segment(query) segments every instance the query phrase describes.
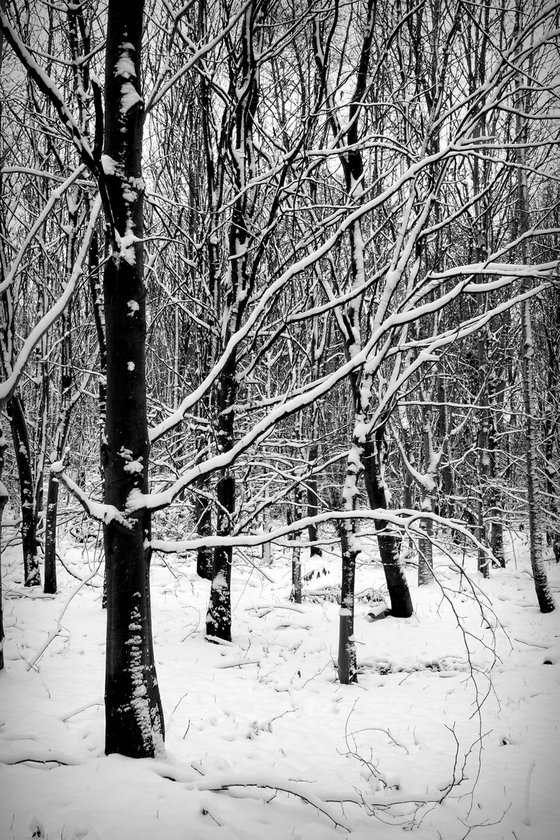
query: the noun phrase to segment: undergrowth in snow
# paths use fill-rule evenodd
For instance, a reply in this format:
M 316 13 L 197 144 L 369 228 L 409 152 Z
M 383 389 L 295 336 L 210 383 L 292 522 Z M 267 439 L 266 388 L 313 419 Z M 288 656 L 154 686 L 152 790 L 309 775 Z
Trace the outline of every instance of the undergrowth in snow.
M 474 838 L 485 840 L 552 840 L 558 836 L 560 747 L 558 728 L 560 613 L 539 614 L 524 537 L 520 535 L 509 545 L 508 566 L 484 581 L 475 570 L 477 557 L 465 557 L 468 579 L 459 573 L 463 554 L 454 555 L 457 566 L 438 553 L 437 582 L 416 589 L 414 566 L 406 567 L 416 609 L 411 619 L 379 618 L 384 576 L 373 551 L 360 556 L 355 634 L 359 669 L 358 685 L 340 686 L 335 669 L 339 606 L 336 601 L 340 562 L 335 557 L 324 559 L 306 582 L 304 604 L 291 604 L 289 551 L 275 547 L 265 576 L 259 572 L 256 552 L 246 563 L 240 551 L 233 572 L 234 642 L 217 646 L 203 639 L 209 583 L 196 577 L 193 558 L 154 558 L 152 576 L 153 623 L 158 674 L 166 721 L 166 751 L 157 761 L 103 755 L 105 618 L 101 606 L 99 558 L 91 544 L 64 544 L 59 593 L 55 598 L 23 587 L 20 552 L 13 545 L 3 553 L 6 670 L 0 674 L 0 840 L 42 837 L 51 840 L 331 840 L 394 840 L 406 831 L 419 840 Z M 552 589 L 558 594 L 560 568 L 547 563 Z M 306 574 L 312 569 L 302 555 Z

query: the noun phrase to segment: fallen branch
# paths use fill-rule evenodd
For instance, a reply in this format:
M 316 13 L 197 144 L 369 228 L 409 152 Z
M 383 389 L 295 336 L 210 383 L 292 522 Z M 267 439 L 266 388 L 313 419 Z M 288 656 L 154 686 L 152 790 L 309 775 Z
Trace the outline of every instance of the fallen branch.
M 217 782 L 211 778 L 206 779 L 185 785 L 190 789 L 217 792 L 227 791 L 232 787 L 251 788 L 256 788 L 264 790 L 269 790 L 297 797 L 304 803 L 309 805 L 328 818 L 335 826 L 350 833 L 351 827 L 345 823 L 329 808 L 325 802 L 312 794 L 308 789 L 298 785 L 288 785 L 283 781 L 254 781 L 246 780 Z M 350 801 L 360 805 L 358 798 L 343 801 Z M 342 800 L 331 800 L 342 804 Z

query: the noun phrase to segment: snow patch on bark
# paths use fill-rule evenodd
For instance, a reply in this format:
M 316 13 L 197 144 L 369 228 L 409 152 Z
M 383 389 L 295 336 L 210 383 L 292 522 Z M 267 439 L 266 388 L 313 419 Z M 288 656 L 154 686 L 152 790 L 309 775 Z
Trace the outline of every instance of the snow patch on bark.
M 126 78 L 136 77 L 136 71 L 132 60 L 128 52 L 123 52 L 116 63 L 114 72 L 115 76 L 122 76 Z
M 117 257 L 125 260 L 129 265 L 135 265 L 136 257 L 134 247 L 134 243 L 140 240 L 129 230 L 123 237 L 116 230 L 115 233 L 116 241 L 119 249 L 117 255 Z
M 101 157 L 101 164 L 104 174 L 110 176 L 118 174 L 119 164 L 112 157 L 104 153 Z
M 121 87 L 121 102 L 120 111 L 122 115 L 126 114 L 131 108 L 143 100 L 141 96 L 131 82 L 125 82 Z
M 155 755 L 163 754 L 163 738 L 158 726 L 153 722 L 148 691 L 146 685 L 146 679 L 150 678 L 150 667 L 142 663 L 142 635 L 132 635 L 126 642 L 131 647 L 129 672 L 131 677 L 132 687 L 132 696 L 130 704 L 140 730 L 147 753 L 153 747 Z M 142 628 L 140 608 L 135 607 L 131 614 L 131 620 L 128 628 Z

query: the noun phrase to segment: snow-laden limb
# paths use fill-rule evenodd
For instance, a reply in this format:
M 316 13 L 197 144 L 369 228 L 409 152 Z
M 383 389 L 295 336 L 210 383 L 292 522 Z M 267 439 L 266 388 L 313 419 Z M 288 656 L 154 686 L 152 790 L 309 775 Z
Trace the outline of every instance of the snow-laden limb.
M 71 718 L 82 713 L 87 710 L 94 707 L 102 707 L 104 703 L 104 699 L 101 697 L 96 700 L 83 704 L 69 712 L 63 714 L 60 718 L 61 722 L 66 722 Z
M 0 285 L 0 294 L 4 293 L 13 282 L 26 251 L 38 231 L 46 221 L 51 211 L 55 204 L 74 183 L 84 171 L 85 167 L 82 163 L 58 188 L 56 188 L 51 194 L 45 206 L 31 227 L 9 269 L 4 280 Z
M 233 28 L 252 4 L 253 0 L 247 0 L 238 11 L 226 24 L 221 32 L 197 50 L 193 49 L 193 53 L 187 62 L 163 84 L 163 80 L 167 74 L 169 68 L 166 64 L 155 83 L 151 94 L 147 97 L 145 109 L 147 114 L 159 102 L 188 71 L 192 67 L 217 46 L 227 35 Z M 175 17 L 174 24 L 175 25 L 183 10 L 180 10 Z
M 539 294 L 551 286 L 549 282 L 529 289 L 502 302 L 496 306 L 471 319 L 467 323 L 455 328 L 448 330 L 437 336 L 428 337 L 421 342 L 417 341 L 399 344 L 398 351 L 404 351 L 426 345 L 415 358 L 390 384 L 367 423 L 362 427 L 362 434 L 365 438 L 376 425 L 403 387 L 410 379 L 415 371 L 422 367 L 424 363 L 439 362 L 438 352 L 458 340 L 478 331 L 497 315 L 510 309 L 518 304 Z M 387 354 L 383 351 L 368 361 L 366 367 L 372 371 L 378 369 Z M 392 349 L 391 354 L 396 350 Z
M 276 529 L 258 534 L 241 534 L 224 537 L 216 536 L 195 537 L 184 540 L 151 540 L 149 544 L 153 550 L 165 553 L 175 553 L 179 554 L 195 550 L 204 546 L 213 547 L 222 546 L 245 547 L 254 547 L 274 542 L 288 535 L 306 530 L 311 526 L 338 520 L 349 520 L 380 521 L 388 523 L 398 529 L 403 529 L 419 535 L 425 535 L 421 520 L 429 518 L 436 524 L 452 529 L 466 538 L 475 546 L 482 549 L 491 557 L 491 551 L 482 545 L 470 531 L 460 521 L 443 517 L 434 513 L 409 509 L 379 509 L 366 509 L 326 511 L 316 515 L 301 518 Z M 307 547 L 308 543 L 303 541 L 300 545 Z M 291 541 L 290 546 L 297 544 Z
M 26 70 L 41 91 L 53 105 L 57 112 L 63 125 L 67 130 L 85 165 L 95 174 L 97 168 L 92 151 L 75 118 L 68 107 L 60 90 L 48 73 L 39 65 L 30 51 L 11 25 L 3 7 L 0 5 L 0 27 L 10 45 Z
M 441 281 L 467 275 L 482 277 L 500 275 L 498 279 L 488 284 L 478 284 L 472 281 L 465 285 L 464 291 L 471 294 L 482 293 L 497 290 L 511 283 L 512 279 L 528 279 L 545 280 L 550 278 L 560 268 L 560 259 L 543 263 L 531 264 L 490 262 L 484 263 L 476 263 L 456 266 L 441 272 L 433 272 L 429 275 L 434 279 Z M 513 243 L 508 243 L 508 248 L 513 247 Z
M 22 166 L 12 165 L 10 166 L 4 166 L 0 167 L 0 172 L 2 175 L 17 174 L 22 174 L 37 178 L 40 178 L 60 184 L 62 184 L 66 181 L 66 177 L 43 170 L 27 166 Z M 96 188 L 96 184 L 93 180 L 83 179 L 79 179 L 76 183 L 77 186 L 92 190 Z
M 393 329 L 415 321 L 427 314 L 435 313 L 449 304 L 463 292 L 468 278 L 440 297 L 402 312 L 396 312 L 387 317 L 358 352 L 328 376 L 311 385 L 309 390 L 283 402 L 252 427 L 232 448 L 190 468 L 165 490 L 157 493 L 143 494 L 137 490 L 129 495 L 127 511 L 131 512 L 144 508 L 155 510 L 167 507 L 178 494 L 198 478 L 230 465 L 245 451 L 263 437 L 281 420 L 309 405 L 332 390 L 343 379 L 363 365 L 374 371 L 386 356 L 389 349 L 385 347 L 375 356 L 371 356 L 372 351 L 383 337 Z M 433 351 L 444 347 L 461 337 L 477 330 L 493 317 L 529 296 L 535 295 L 549 287 L 548 282 L 518 295 L 471 320 L 467 327 L 447 331 L 440 336 L 434 336 L 429 339 L 429 346 L 409 365 L 384 396 L 383 403 L 376 415 L 393 399 L 397 391 L 423 363 L 438 360 Z M 225 363 L 232 346 L 236 346 L 240 334 L 248 332 L 254 311 L 244 326 L 232 338 L 228 346 L 212 373 L 208 375 L 200 387 L 193 392 L 174 413 L 152 430 L 151 441 L 156 439 L 179 422 L 188 408 L 199 399 Z M 278 288 L 276 282 L 268 288 Z
M 279 291 L 297 276 L 313 265 L 330 252 L 335 245 L 356 222 L 376 208 L 383 205 L 402 189 L 404 185 L 415 178 L 422 170 L 431 166 L 448 156 L 458 153 L 458 147 L 450 145 L 412 165 L 386 189 L 348 214 L 340 223 L 334 232 L 320 245 L 312 250 L 288 267 L 276 280 L 269 285 L 261 296 L 245 322 L 231 337 L 214 367 L 197 388 L 186 397 L 175 411 L 150 430 L 150 442 L 154 442 L 181 422 L 186 412 L 199 401 L 215 382 L 234 351 L 247 336 L 266 310 L 267 306 L 276 299 Z M 399 315 L 391 316 L 379 328 L 383 334 L 397 324 L 415 320 L 423 314 L 425 307 L 419 306 Z M 349 364 L 343 367 L 345 376 L 363 361 L 362 354 L 358 354 Z M 375 331 L 368 346 L 373 346 L 378 339 L 378 331 Z M 437 303 L 428 305 L 427 312 L 438 311 Z M 456 287 L 456 295 L 460 292 L 464 285 L 464 281 Z M 480 263 L 478 270 L 487 267 L 487 263 Z M 330 302 L 328 307 L 333 308 L 338 304 Z M 393 323 L 393 317 L 398 319 Z
M 42 317 L 26 339 L 11 370 L 10 374 L 4 382 L 0 384 L 0 407 L 8 401 L 16 389 L 24 368 L 32 352 L 42 337 L 50 328 L 66 307 L 73 295 L 78 281 L 82 273 L 82 267 L 88 253 L 93 233 L 101 207 L 101 199 L 99 193 L 93 204 L 88 224 L 81 247 L 76 258 L 72 272 L 61 296 L 56 302 Z
M 124 515 L 113 505 L 102 503 L 92 499 L 64 472 L 64 465 L 62 461 L 51 463 L 51 472 L 56 473 L 58 480 L 62 482 L 66 488 L 76 499 L 90 517 L 101 523 L 106 524 L 112 521 L 116 521 L 122 526 L 128 529 L 132 527 Z
M 235 660 L 218 663 L 215 667 L 218 669 L 227 669 L 237 667 L 241 667 L 247 665 L 260 665 L 261 660 L 256 658 L 248 659 L 244 658 L 240 658 Z

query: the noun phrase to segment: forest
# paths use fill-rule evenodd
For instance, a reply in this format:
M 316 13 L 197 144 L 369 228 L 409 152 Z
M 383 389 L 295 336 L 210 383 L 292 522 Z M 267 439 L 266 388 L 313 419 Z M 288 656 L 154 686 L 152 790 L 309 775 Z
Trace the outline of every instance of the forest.
M 552 784 L 559 771 L 557 667 L 560 631 L 555 605 L 560 573 L 560 0 L 136 0 L 0 0 L 0 838 L 201 838 L 393 838 L 407 829 L 420 839 L 553 840 L 560 815 Z

